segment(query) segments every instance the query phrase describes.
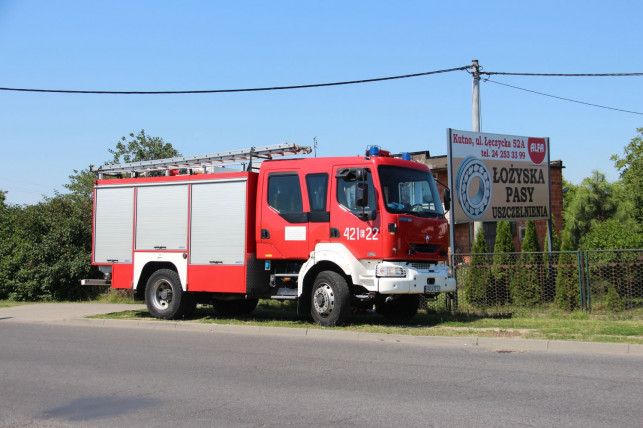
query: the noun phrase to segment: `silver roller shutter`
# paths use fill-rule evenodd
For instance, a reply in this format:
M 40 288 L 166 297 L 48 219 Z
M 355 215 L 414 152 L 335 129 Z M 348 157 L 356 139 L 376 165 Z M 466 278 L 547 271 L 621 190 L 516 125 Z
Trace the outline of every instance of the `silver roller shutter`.
M 192 189 L 190 259 L 190 264 L 211 265 L 245 265 L 246 213 L 246 180 L 242 181 L 227 181 L 198 184 L 193 184 Z
M 96 193 L 94 244 L 94 263 L 131 263 L 133 242 L 134 190 L 131 186 L 123 188 L 97 188 Z
M 137 191 L 136 232 L 136 250 L 145 250 L 164 249 L 171 250 L 187 250 L 188 194 L 188 185 L 152 185 L 138 187 Z

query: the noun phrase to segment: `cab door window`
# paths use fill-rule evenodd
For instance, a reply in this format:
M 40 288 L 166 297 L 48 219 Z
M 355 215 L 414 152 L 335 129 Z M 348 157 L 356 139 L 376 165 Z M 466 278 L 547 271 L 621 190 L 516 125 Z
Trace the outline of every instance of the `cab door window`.
M 310 209 L 309 222 L 317 223 L 320 222 L 329 222 L 330 218 L 330 213 L 327 207 L 327 199 L 329 175 L 326 173 L 314 173 L 306 175 L 306 184 Z
M 307 216 L 303 209 L 303 205 L 301 189 L 299 177 L 296 173 L 278 173 L 276 174 L 270 174 L 268 182 L 268 205 L 279 213 L 280 216 L 290 223 L 300 223 L 307 222 Z
M 372 175 L 368 170 L 366 174 L 365 180 L 357 180 L 338 177 L 337 182 L 337 200 L 340 205 L 348 209 L 353 214 L 361 218 L 363 213 L 368 216 L 368 219 L 374 219 L 376 214 L 376 201 Z M 358 183 L 362 183 L 364 182 L 368 185 L 368 203 L 363 207 L 357 205 L 357 191 Z

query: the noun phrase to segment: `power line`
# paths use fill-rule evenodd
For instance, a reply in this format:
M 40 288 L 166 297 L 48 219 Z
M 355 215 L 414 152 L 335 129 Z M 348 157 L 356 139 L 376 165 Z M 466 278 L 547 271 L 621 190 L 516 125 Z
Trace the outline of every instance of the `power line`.
M 51 93 L 84 94 L 101 94 L 124 95 L 149 95 L 172 94 L 194 94 L 217 93 L 252 92 L 280 90 L 298 89 L 322 87 L 346 85 L 367 83 L 409 78 L 466 70 L 471 66 L 464 66 L 455 68 L 418 73 L 396 76 L 329 83 L 268 87 L 254 88 L 232 89 L 199 90 L 177 91 L 112 91 L 82 90 L 63 90 L 41 89 L 12 88 L 0 87 L 0 90 L 7 91 L 28 92 Z
M 519 87 L 487 79 L 483 81 L 501 85 L 524 91 L 533 93 L 553 98 L 571 102 L 602 108 L 612 110 L 634 114 L 643 115 L 643 113 L 610 107 L 576 100 L 571 99 L 557 96 L 540 92 Z
M 499 75 L 522 76 L 533 76 L 556 77 L 626 77 L 643 76 L 643 73 L 601 73 L 597 74 L 585 73 L 525 73 L 503 72 L 488 72 L 480 71 L 479 75 L 480 74 L 490 75 Z

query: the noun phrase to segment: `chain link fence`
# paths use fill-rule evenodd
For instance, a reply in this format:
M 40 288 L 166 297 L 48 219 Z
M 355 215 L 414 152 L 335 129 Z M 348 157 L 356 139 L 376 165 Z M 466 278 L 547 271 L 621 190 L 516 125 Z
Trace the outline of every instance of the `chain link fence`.
M 508 313 L 523 309 L 527 309 L 551 313 L 584 309 L 600 312 L 612 313 L 630 309 L 643 308 L 643 250 L 608 250 L 604 251 L 571 251 L 520 253 L 457 254 L 451 257 L 458 285 L 456 296 L 457 309 L 462 312 L 485 312 Z M 434 310 L 449 310 L 455 305 L 448 296 L 439 296 L 436 300 L 427 300 L 427 307 Z
M 594 250 L 584 252 L 585 287 L 586 285 L 587 308 L 593 311 L 615 312 L 643 307 L 643 250 Z

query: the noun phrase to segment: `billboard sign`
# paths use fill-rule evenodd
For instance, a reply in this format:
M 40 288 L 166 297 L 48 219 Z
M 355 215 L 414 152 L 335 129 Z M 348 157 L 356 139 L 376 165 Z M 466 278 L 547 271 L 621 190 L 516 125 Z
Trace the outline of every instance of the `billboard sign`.
M 449 182 L 453 196 L 453 213 L 455 222 L 489 221 L 509 221 L 533 219 L 550 219 L 549 139 L 530 137 L 491 134 L 447 129 L 448 142 Z

